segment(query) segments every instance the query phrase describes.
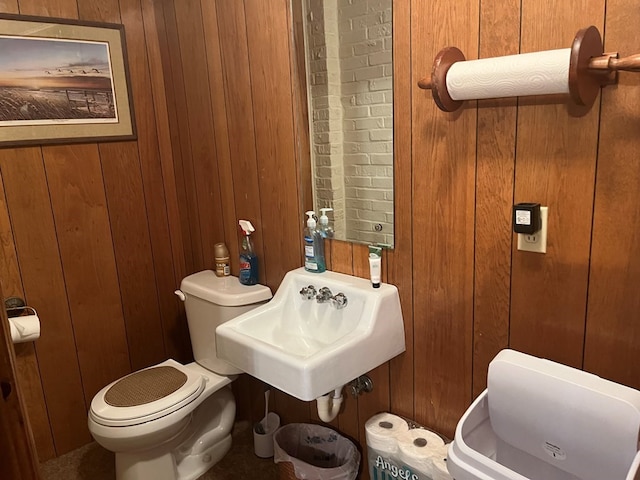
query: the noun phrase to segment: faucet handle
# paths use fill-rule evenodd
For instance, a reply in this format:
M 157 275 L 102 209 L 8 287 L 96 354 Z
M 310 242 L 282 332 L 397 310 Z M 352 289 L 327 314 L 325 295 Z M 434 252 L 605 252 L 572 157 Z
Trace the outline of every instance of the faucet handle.
M 345 294 L 340 292 L 336 294 L 336 295 L 332 297 L 332 302 L 333 306 L 337 309 L 341 309 L 346 307 L 348 302 L 348 300 Z
M 316 295 L 316 290 L 314 286 L 313 285 L 309 285 L 309 286 L 304 287 L 300 290 L 300 294 L 303 299 L 308 300 L 313 299 Z
M 332 298 L 333 296 L 331 290 L 327 287 L 321 287 L 316 297 L 316 299 L 318 303 L 325 303 L 329 302 Z

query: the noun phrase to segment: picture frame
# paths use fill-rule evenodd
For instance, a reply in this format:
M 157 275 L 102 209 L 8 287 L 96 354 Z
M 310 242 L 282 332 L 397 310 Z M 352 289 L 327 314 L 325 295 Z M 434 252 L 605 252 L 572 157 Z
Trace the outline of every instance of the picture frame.
M 0 147 L 90 142 L 124 141 L 137 139 L 123 25 L 43 17 L 0 14 Z

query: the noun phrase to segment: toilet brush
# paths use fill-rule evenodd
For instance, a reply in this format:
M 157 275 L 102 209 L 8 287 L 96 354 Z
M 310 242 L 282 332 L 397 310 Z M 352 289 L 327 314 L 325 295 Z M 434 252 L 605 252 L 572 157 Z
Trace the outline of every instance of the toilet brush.
M 256 433 L 261 434 L 265 434 L 268 427 L 268 410 L 269 412 L 268 406 L 269 400 L 270 390 L 266 390 L 264 394 L 265 398 L 265 413 L 264 417 L 260 422 L 256 423 L 254 428 Z

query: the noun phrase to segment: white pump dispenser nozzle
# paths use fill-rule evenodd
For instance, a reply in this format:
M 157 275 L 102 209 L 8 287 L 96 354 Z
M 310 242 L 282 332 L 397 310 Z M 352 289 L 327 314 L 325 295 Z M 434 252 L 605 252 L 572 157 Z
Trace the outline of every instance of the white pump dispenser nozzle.
M 328 217 L 325 212 L 332 211 L 334 210 L 331 208 L 322 208 L 320 209 L 321 215 L 319 221 L 320 225 L 328 225 L 329 221 Z
M 315 211 L 308 211 L 304 213 L 308 216 L 308 217 L 306 225 L 311 229 L 315 229 L 316 227 Z

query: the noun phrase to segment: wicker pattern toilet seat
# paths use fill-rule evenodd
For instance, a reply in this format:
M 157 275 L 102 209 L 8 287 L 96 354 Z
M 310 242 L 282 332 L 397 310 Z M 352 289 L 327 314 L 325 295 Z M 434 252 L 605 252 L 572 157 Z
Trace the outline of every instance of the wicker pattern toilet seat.
M 151 368 L 134 373 L 121 379 L 111 386 L 104 395 L 104 399 L 107 404 L 116 407 L 132 407 L 142 405 L 153 402 L 168 396 L 181 388 L 187 381 L 187 375 L 174 367 L 165 365 Z

